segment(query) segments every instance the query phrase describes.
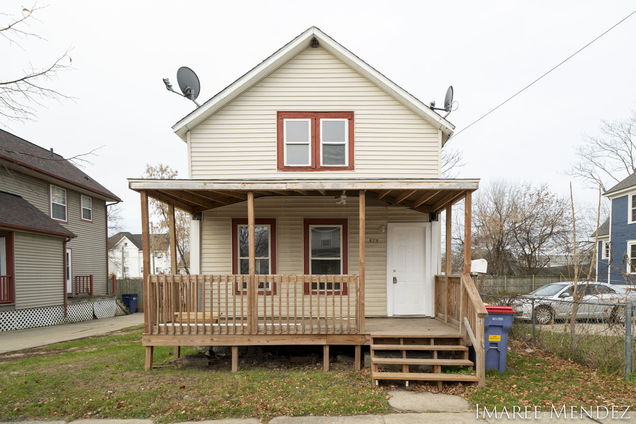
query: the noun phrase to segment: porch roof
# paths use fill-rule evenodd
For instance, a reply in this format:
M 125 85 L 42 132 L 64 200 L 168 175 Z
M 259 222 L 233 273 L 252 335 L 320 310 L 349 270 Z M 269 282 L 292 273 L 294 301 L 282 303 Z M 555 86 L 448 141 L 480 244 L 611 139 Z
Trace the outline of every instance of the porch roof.
M 129 179 L 129 187 L 133 190 L 146 193 L 151 197 L 192 213 L 200 212 L 247 200 L 247 192 L 254 192 L 254 197 L 275 196 L 336 196 L 345 193 L 352 196 L 358 191 L 364 190 L 369 195 L 390 205 L 401 206 L 425 213 L 437 213 L 463 198 L 466 193 L 476 190 L 479 184 L 479 179 L 353 179 L 278 179 L 256 180 L 232 179 Z

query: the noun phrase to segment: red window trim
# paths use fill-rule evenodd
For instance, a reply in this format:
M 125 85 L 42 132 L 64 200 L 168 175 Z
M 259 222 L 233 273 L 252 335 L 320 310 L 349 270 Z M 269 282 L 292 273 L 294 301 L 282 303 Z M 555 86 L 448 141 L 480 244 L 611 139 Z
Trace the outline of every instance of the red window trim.
M 254 220 L 256 225 L 270 225 L 270 266 L 272 274 L 276 274 L 277 261 L 276 260 L 276 220 L 272 218 L 259 218 Z M 240 274 L 240 269 L 238 261 L 239 255 L 237 241 L 239 225 L 247 225 L 247 218 L 232 218 L 232 274 Z M 240 295 L 242 290 L 239 287 L 239 283 L 237 282 L 234 289 L 236 295 Z M 266 295 L 271 295 L 272 291 L 259 290 L 257 294 Z M 274 295 L 277 291 L 277 284 L 272 282 Z M 243 290 L 243 295 L 247 292 Z
M 314 219 L 304 219 L 304 228 L 303 232 L 304 236 L 304 273 L 309 276 L 310 272 L 310 266 L 309 257 L 310 253 L 309 236 L 309 228 L 313 225 L 342 225 L 342 274 L 348 274 L 348 220 L 339 218 L 316 218 Z M 330 295 L 330 294 L 343 295 L 348 295 L 348 283 L 342 283 L 342 288 L 338 291 L 327 291 L 311 290 L 311 294 Z M 304 294 L 310 294 L 310 283 L 304 283 Z
M 286 111 L 279 111 L 277 114 L 277 162 L 278 170 L 291 172 L 296 171 L 331 171 L 354 170 L 354 151 L 354 112 L 308 112 Z M 320 164 L 320 119 L 348 119 L 348 166 L 324 166 Z M 307 166 L 286 166 L 284 160 L 284 119 L 311 119 L 311 164 Z
M 10 305 L 15 303 L 15 268 L 14 245 L 14 232 L 8 232 L 0 231 L 0 236 L 5 237 L 6 261 L 7 273 L 3 275 L 8 276 L 9 284 L 10 285 L 9 290 L 7 302 L 1 303 L 0 305 Z

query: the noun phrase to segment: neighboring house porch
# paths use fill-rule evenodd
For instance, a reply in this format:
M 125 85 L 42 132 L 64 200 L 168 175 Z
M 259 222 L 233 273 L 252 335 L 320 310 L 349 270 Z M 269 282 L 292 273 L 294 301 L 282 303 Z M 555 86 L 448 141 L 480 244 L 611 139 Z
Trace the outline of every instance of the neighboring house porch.
M 201 240 L 197 247 L 193 241 L 191 263 L 194 275 L 144 275 L 144 283 L 146 368 L 151 368 L 153 346 L 232 346 L 232 369 L 238 368 L 238 345 L 323 345 L 326 370 L 330 345 L 355 345 L 356 369 L 360 366 L 361 345 L 371 345 L 373 380 L 484 381 L 483 317 L 487 314 L 470 275 L 471 223 L 471 193 L 478 187 L 478 180 L 421 179 L 277 180 L 260 181 L 178 180 L 131 180 L 129 187 L 141 193 L 143 252 L 149 247 L 148 196 L 167 203 L 170 210 L 170 251 L 175 250 L 174 208 L 180 208 L 193 214 L 193 238 Z M 461 275 L 453 275 L 450 261 L 451 205 L 465 199 L 464 268 Z M 446 212 L 446 249 L 445 276 L 441 275 L 440 228 L 439 213 Z M 474 374 L 442 373 L 444 366 L 474 366 Z M 413 372 L 409 366 L 431 366 L 431 372 Z M 148 271 L 149 255 L 144 254 L 144 269 Z M 474 360 L 469 359 L 469 349 L 475 350 Z

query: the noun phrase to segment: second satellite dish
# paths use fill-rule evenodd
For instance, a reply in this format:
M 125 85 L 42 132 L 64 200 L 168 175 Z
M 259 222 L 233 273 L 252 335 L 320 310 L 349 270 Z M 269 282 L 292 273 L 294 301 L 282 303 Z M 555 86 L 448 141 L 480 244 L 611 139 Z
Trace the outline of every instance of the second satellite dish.
M 177 81 L 183 97 L 193 101 L 198 107 L 199 105 L 196 101 L 200 93 L 200 82 L 198 77 L 194 71 L 188 67 L 183 66 L 178 69 L 177 74 Z M 179 94 L 179 93 L 174 90 L 168 78 L 164 78 L 163 80 L 167 90 Z

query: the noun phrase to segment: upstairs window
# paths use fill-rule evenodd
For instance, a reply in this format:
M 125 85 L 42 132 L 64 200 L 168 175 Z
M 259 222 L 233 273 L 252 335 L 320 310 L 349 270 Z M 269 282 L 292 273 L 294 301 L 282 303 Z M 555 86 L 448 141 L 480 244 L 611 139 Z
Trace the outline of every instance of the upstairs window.
M 605 241 L 601 241 L 601 259 L 602 259 L 606 260 L 610 258 L 610 242 L 607 240 L 603 240 Z
M 279 112 L 277 121 L 278 129 L 278 169 L 285 171 L 307 171 L 354 170 L 353 112 Z
M 63 221 L 67 222 L 67 192 L 65 189 L 55 186 L 51 186 L 50 189 L 51 211 L 51 217 L 56 220 Z
M 628 195 L 629 202 L 628 203 L 628 222 L 629 224 L 636 223 L 636 194 L 632 194 Z
M 81 195 L 81 218 L 82 220 L 92 222 L 93 217 L 92 212 L 93 212 L 92 203 L 92 198 L 88 196 Z
M 627 274 L 636 274 L 636 241 L 632 240 L 627 242 Z

